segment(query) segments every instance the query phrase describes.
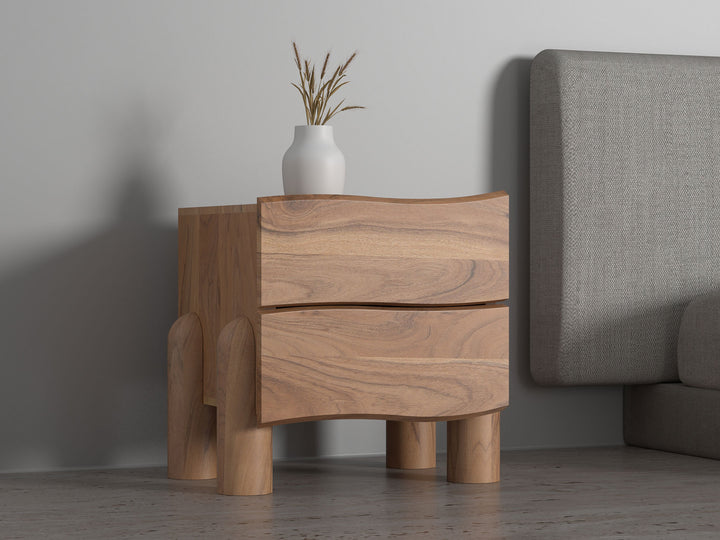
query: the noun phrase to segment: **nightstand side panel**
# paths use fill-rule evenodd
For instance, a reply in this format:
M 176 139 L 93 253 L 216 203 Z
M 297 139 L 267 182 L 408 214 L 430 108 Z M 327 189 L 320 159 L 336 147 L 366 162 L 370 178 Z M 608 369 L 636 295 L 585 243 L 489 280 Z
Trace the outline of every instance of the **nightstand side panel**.
M 197 314 L 201 322 L 203 334 L 203 403 L 216 406 L 216 353 L 218 337 L 225 325 L 242 315 L 249 318 L 257 334 L 257 279 L 256 275 L 257 217 L 255 205 L 243 205 L 189 209 L 182 209 L 179 214 L 179 315 L 192 312 Z

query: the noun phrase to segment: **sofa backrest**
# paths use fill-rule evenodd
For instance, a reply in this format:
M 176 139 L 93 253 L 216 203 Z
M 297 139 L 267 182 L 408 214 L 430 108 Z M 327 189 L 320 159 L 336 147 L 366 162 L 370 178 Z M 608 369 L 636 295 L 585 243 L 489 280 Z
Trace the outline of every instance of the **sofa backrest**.
M 676 349 L 681 312 L 693 297 L 720 289 L 720 58 L 627 54 L 547 50 L 535 57 L 531 69 L 530 231 L 530 362 L 534 379 L 544 385 L 642 384 L 678 380 Z

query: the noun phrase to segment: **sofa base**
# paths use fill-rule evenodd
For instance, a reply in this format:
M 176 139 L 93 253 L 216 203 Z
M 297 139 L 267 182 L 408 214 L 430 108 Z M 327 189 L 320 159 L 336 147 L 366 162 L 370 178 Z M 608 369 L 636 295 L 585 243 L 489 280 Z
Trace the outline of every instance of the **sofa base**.
M 626 444 L 636 446 L 720 460 L 720 390 L 703 389 L 687 386 L 681 383 L 626 386 L 624 390 L 624 439 Z

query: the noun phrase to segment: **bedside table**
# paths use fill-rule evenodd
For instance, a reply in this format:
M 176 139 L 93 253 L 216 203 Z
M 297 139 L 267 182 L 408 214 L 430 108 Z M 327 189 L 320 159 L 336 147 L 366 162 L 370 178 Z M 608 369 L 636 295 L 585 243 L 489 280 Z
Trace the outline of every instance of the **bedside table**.
M 448 420 L 448 481 L 478 483 L 499 481 L 499 412 L 508 405 L 508 307 L 502 302 L 508 298 L 508 196 L 503 191 L 484 195 L 451 199 L 405 200 L 333 195 L 306 195 L 258 198 L 257 204 L 179 209 L 179 317 L 169 333 L 168 364 L 168 475 L 177 479 L 218 478 L 218 493 L 252 495 L 272 492 L 272 425 L 332 418 L 371 418 L 387 420 L 387 466 L 398 468 L 429 468 L 435 466 L 435 421 Z

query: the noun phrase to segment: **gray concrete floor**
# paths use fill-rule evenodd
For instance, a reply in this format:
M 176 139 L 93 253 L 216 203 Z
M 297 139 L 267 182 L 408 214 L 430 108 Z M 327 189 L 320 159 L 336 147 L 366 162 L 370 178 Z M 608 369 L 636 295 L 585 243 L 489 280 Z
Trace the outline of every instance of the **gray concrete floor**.
M 462 485 L 446 483 L 443 457 L 435 470 L 403 471 L 385 469 L 383 456 L 286 461 L 275 463 L 275 494 L 261 497 L 226 497 L 215 494 L 213 481 L 171 481 L 161 468 L 0 475 L 0 538 L 74 538 L 93 539 L 126 537 L 169 538 L 461 538 L 720 538 L 720 462 L 662 452 L 623 447 L 617 448 L 516 451 L 502 453 L 502 483 L 493 485 Z

